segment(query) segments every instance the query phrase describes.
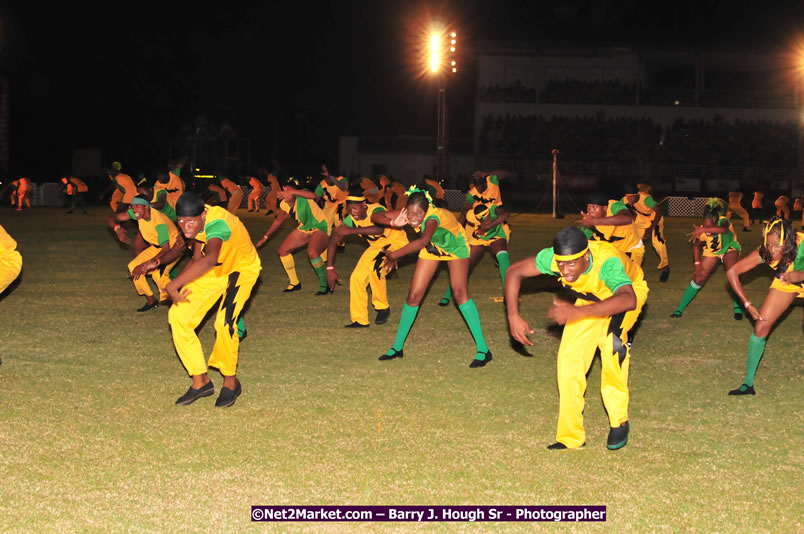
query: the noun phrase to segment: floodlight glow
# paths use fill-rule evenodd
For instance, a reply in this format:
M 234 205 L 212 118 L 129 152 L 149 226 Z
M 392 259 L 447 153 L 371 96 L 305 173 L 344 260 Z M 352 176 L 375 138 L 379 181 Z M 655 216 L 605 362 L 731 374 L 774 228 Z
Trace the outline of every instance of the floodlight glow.
M 457 72 L 457 68 L 453 67 L 452 70 L 453 73 L 456 73 Z
M 430 52 L 429 65 L 431 72 L 438 72 L 440 67 L 440 43 L 441 37 L 438 33 L 433 33 L 430 37 Z
M 455 38 L 456 37 L 456 33 L 454 32 L 452 32 L 451 35 L 452 38 Z

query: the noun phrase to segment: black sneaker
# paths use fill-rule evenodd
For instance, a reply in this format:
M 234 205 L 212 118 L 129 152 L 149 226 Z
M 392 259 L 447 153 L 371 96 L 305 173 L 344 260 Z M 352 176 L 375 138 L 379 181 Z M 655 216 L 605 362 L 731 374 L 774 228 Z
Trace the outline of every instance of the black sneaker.
M 483 367 L 493 359 L 491 351 L 490 350 L 484 353 L 478 352 L 477 355 L 484 354 L 485 358 L 481 360 L 477 358 L 473 359 L 469 367 L 472 368 L 476 368 Z
M 728 395 L 733 396 L 752 395 L 756 394 L 755 390 L 753 386 L 749 386 L 745 384 L 743 384 L 736 389 L 729 391 Z
M 327 287 L 328 288 L 323 289 L 319 288 L 319 290 L 314 294 L 317 296 L 327 295 L 332 293 L 335 291 L 333 290 L 332 290 Z
M 235 390 L 225 387 L 223 387 L 216 401 L 215 406 L 217 408 L 223 408 L 232 406 L 235 402 L 238 396 L 241 394 L 242 390 L 240 382 L 238 381 Z
M 448 298 L 443 298 L 439 301 L 438 305 L 444 307 L 449 305 L 450 301 L 450 299 Z
M 607 441 L 607 448 L 610 450 L 616 450 L 624 447 L 627 443 L 630 426 L 628 420 L 618 427 L 612 428 L 610 430 Z
M 387 353 L 382 355 L 377 359 L 380 361 L 386 361 L 391 360 L 395 358 L 403 358 L 403 350 L 397 350 L 392 348 L 388 351 L 390 354 Z
M 661 273 L 659 278 L 660 282 L 665 282 L 669 279 L 670 271 L 668 267 L 667 269 L 663 269 Z
M 681 318 L 683 313 L 677 310 L 670 315 L 671 318 Z
M 741 320 L 743 319 L 743 315 L 742 312 L 735 312 L 734 315 L 734 320 Z
M 362 324 L 356 321 L 344 326 L 346 327 L 344 328 L 367 328 L 371 325 L 366 324 Z
M 210 381 L 200 388 L 196 389 L 190 387 L 185 394 L 176 400 L 175 404 L 178 405 L 186 406 L 191 404 L 200 398 L 210 396 L 214 394 L 214 384 Z
M 379 325 L 387 322 L 389 318 L 390 314 L 390 306 L 389 308 L 378 310 L 375 320 L 375 324 Z
M 238 332 L 239 342 L 241 342 L 247 338 L 248 334 L 247 329 L 244 329 L 242 333 Z
M 299 283 L 295 285 L 290 285 L 286 288 L 282 291 L 286 293 L 289 292 L 300 291 L 302 288 L 301 283 Z
M 146 312 L 154 309 L 158 307 L 159 306 L 159 302 L 157 301 L 152 302 L 154 303 L 146 303 L 145 305 L 135 311 L 139 312 Z

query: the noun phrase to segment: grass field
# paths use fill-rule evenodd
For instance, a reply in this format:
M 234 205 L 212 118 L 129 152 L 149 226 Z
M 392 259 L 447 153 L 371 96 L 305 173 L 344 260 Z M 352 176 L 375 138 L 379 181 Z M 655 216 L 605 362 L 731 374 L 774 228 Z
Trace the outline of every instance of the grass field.
M 97 206 L 86 216 L 45 208 L 19 213 L 0 208 L 0 222 L 18 242 L 24 262 L 22 279 L 0 301 L 0 528 L 4 531 L 277 531 L 336 532 L 451 531 L 802 532 L 802 404 L 802 302 L 792 307 L 770 337 L 757 377 L 755 398 L 727 397 L 726 392 L 742 383 L 751 321 L 734 322 L 725 274 L 720 268 L 678 321 L 669 318 L 692 274 L 691 255 L 685 236 L 693 219 L 667 220 L 672 273 L 668 283 L 658 283 L 657 258 L 650 249 L 644 262 L 650 293 L 631 354 L 631 437 L 624 450 L 606 450 L 608 424 L 599 394 L 600 364 L 593 363 L 586 398 L 587 447 L 576 451 L 547 451 L 554 439 L 558 402 L 554 366 L 560 333 L 544 315 L 556 282 L 539 278 L 525 285 L 520 308 L 537 332 L 528 358 L 510 349 L 498 272 L 488 256 L 470 277 L 470 294 L 477 303 L 494 361 L 483 369 L 469 369 L 475 345 L 456 308 L 436 305 L 448 281 L 443 270 L 434 282 L 405 347 L 405 359 L 379 363 L 376 358 L 391 345 L 413 268 L 406 263 L 388 283 L 393 316 L 386 325 L 355 331 L 348 328 L 348 286 L 340 286 L 332 296 L 315 297 L 316 278 L 302 250 L 295 257 L 304 291 L 283 295 L 287 280 L 275 253 L 290 224 L 262 250 L 263 272 L 246 316 L 249 336 L 241 346 L 239 371 L 244 392 L 232 409 L 214 409 L 214 396 L 182 408 L 173 404 L 190 384 L 173 348 L 164 307 L 143 315 L 133 312 L 145 301 L 135 293 L 125 270 L 132 253 L 117 244 L 104 224 L 107 211 Z M 605 524 L 447 523 L 251 523 L 250 505 L 607 505 Z M 513 262 L 548 246 L 556 230 L 572 222 L 536 215 L 513 216 L 511 254 Z M 770 283 L 769 271 L 760 270 L 745 281 L 749 299 L 760 303 Z M 337 268 L 345 281 L 362 248 L 356 241 L 337 257 Z M 272 217 L 241 213 L 255 241 Z M 759 244 L 758 226 L 739 235 L 746 251 Z M 211 320 L 199 332 L 207 354 L 215 337 Z M 214 370 L 210 376 L 219 389 L 223 379 Z

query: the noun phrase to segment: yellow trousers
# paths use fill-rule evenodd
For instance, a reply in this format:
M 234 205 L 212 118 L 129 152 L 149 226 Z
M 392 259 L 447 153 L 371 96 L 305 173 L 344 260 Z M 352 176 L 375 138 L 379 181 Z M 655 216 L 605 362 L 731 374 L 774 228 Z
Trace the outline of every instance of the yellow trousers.
M 735 204 L 733 203 L 728 205 L 726 217 L 730 219 L 732 214 L 733 213 L 738 215 L 742 219 L 744 228 L 750 228 L 750 217 L 748 213 L 740 204 Z
M 247 206 L 249 210 L 260 210 L 260 201 L 263 191 L 254 189 L 256 190 L 252 190 L 247 199 Z
M 141 276 L 136 280 L 132 280 L 138 295 L 145 296 L 152 296 L 153 294 L 147 280 L 148 275 L 152 277 L 159 291 L 159 300 L 162 301 L 168 298 L 165 288 L 170 281 L 169 273 L 179 260 L 180 258 L 169 264 L 160 265 L 160 267 L 147 275 Z M 152 246 L 148 246 L 133 259 L 128 265 L 129 272 L 133 273 L 134 268 L 147 261 L 153 258 L 160 252 L 160 248 Z
M 635 264 L 641 268 L 644 258 L 645 252 L 645 247 L 641 240 L 639 245 L 626 252 L 626 254 L 631 260 Z
M 20 274 L 22 266 L 22 258 L 19 252 L 15 250 L 12 250 L 0 257 L 0 293 L 2 293 Z
M 173 303 L 168 314 L 175 348 L 190 377 L 208 372 L 200 341 L 195 330 L 210 308 L 220 299 L 220 303 L 215 320 L 216 340 L 209 359 L 208 366 L 217 368 L 223 376 L 232 376 L 236 374 L 239 351 L 239 338 L 236 324 L 246 302 L 259 276 L 260 266 L 233 272 L 227 276 L 215 276 L 210 272 L 183 287 L 190 291 L 187 302 Z
M 368 304 L 367 286 L 371 288 L 373 306 L 377 311 L 390 308 L 387 296 L 386 275 L 385 270 L 378 267 L 382 257 L 381 249 L 368 247 L 359 259 L 350 277 L 350 313 L 352 322 L 357 322 L 361 324 L 369 324 L 367 303 Z M 397 246 L 388 250 L 395 250 L 401 247 Z
M 668 256 L 664 230 L 664 220 L 662 217 L 657 224 L 652 233 L 652 244 L 655 251 L 659 257 L 660 261 L 657 269 L 661 270 L 669 265 L 669 260 Z
M 601 395 L 608 414 L 610 426 L 617 427 L 628 420 L 629 393 L 628 386 L 630 351 L 627 344 L 628 333 L 636 321 L 646 300 L 648 291 L 646 287 L 637 293 L 637 306 L 634 310 L 611 317 L 585 318 L 565 325 L 557 357 L 557 375 L 560 400 L 556 440 L 571 448 L 581 447 L 587 441 L 583 422 L 584 396 L 587 384 L 586 375 L 594 358 L 596 349 L 601 349 Z M 577 300 L 576 305 L 589 304 L 585 301 Z
M 236 214 L 236 210 L 240 207 L 244 195 L 242 190 L 238 190 L 233 192 L 228 200 L 227 209 L 231 214 Z

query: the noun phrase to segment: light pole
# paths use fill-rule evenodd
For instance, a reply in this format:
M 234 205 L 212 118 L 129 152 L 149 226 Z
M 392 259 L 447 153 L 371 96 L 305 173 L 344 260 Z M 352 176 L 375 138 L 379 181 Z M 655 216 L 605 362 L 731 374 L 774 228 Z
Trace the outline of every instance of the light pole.
M 439 84 L 437 107 L 436 163 L 436 180 L 444 180 L 448 176 L 449 168 L 447 130 L 446 81 L 448 76 L 457 72 L 457 63 L 455 58 L 457 45 L 457 33 L 440 30 L 431 33 L 429 39 L 429 53 L 428 62 L 430 72 L 438 76 Z M 449 41 L 449 46 L 442 45 L 442 41 Z

